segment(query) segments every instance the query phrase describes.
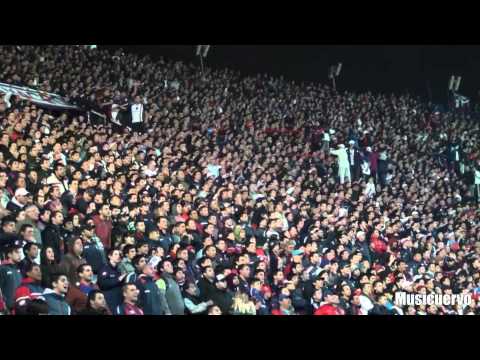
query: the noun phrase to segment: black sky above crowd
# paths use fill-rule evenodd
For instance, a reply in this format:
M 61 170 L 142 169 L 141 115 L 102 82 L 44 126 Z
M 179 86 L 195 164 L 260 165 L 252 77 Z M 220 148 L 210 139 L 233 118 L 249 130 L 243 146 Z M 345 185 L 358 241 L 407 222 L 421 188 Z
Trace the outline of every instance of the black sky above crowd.
M 222 68 L 226 67 L 238 70 L 245 74 L 267 73 L 278 76 L 284 75 L 286 79 L 298 81 L 311 81 L 328 82 L 328 66 L 343 62 L 343 70 L 337 81 L 337 89 L 351 91 L 400 92 L 407 90 L 427 100 L 431 99 L 435 103 L 445 103 L 447 99 L 447 86 L 451 74 L 463 77 L 460 93 L 477 101 L 480 79 L 480 46 L 476 45 L 371 45 L 212 45 L 206 63 L 215 68 Z M 144 55 L 149 54 L 154 58 L 162 56 L 174 59 L 199 62 L 195 55 L 195 45 L 113 45 L 104 47 L 113 49 L 121 47 L 127 51 Z

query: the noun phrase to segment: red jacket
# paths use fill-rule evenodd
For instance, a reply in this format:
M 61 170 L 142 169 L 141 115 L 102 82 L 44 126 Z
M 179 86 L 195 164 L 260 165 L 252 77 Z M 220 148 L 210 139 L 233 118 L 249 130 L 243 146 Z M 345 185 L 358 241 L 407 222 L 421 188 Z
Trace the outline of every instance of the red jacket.
M 16 289 L 15 294 L 15 300 L 16 302 L 23 299 L 30 299 L 32 300 L 42 295 L 44 289 L 31 278 L 23 278 L 20 286 Z
M 1 293 L 0 294 L 0 313 L 5 312 L 6 310 L 6 305 L 4 299 L 3 301 L 3 297 Z
M 375 253 L 385 253 L 387 250 L 387 245 L 383 240 L 378 237 L 372 234 L 370 242 L 372 248 Z
M 112 227 L 112 222 L 108 220 L 102 220 L 99 215 L 97 215 L 93 217 L 93 221 L 95 225 L 95 232 L 98 237 L 101 241 L 103 243 L 104 247 L 110 249 L 111 247 L 111 239 Z
M 325 304 L 321 306 L 314 312 L 314 315 L 345 315 L 345 314 L 344 310 L 338 307 L 331 304 Z

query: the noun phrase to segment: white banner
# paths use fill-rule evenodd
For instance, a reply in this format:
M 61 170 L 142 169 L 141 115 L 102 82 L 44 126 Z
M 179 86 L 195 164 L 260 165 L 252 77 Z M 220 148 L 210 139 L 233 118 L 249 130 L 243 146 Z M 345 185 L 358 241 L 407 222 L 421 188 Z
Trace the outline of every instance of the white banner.
M 68 109 L 79 109 L 75 106 L 67 103 L 65 99 L 58 95 L 39 90 L 4 83 L 0 83 L 0 93 L 11 94 L 17 96 L 22 99 L 30 101 L 39 105 L 43 105 L 49 107 Z

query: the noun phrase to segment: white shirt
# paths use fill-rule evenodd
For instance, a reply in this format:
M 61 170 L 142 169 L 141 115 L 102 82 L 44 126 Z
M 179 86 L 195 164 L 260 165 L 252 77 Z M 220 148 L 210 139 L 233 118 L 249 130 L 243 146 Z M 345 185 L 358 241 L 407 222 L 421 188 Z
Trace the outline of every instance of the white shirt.
M 374 196 L 376 192 L 375 185 L 376 184 L 372 183 L 368 182 L 365 189 L 365 195 L 370 198 Z
M 133 123 L 139 123 L 143 122 L 143 105 L 141 104 L 133 104 L 131 107 L 132 124 Z
M 479 170 L 475 170 L 475 185 L 480 185 L 480 172 Z
M 362 314 L 364 315 L 368 315 L 368 313 L 374 306 L 372 302 L 367 296 L 363 295 L 362 294 L 359 298 L 361 307 Z

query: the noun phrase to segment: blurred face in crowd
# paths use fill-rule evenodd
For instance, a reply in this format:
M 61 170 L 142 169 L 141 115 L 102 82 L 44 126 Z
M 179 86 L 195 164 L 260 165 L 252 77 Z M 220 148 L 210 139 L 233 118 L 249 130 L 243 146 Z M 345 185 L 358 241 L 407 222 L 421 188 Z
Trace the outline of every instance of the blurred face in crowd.
M 66 295 L 65 294 L 68 292 L 69 284 L 67 277 L 64 275 L 63 275 L 59 277 L 57 281 L 53 282 L 53 290 L 60 294 Z
M 36 265 L 34 266 L 33 266 L 31 271 L 26 274 L 27 276 L 35 281 L 40 282 L 42 279 L 42 274 L 40 266 Z
M 105 309 L 106 309 L 107 306 L 104 294 L 99 292 L 100 293 L 96 293 L 95 298 L 90 303 L 92 308 L 96 310 Z
M 211 307 L 208 312 L 208 315 L 222 315 L 221 309 L 217 306 L 215 305 Z
M 47 248 L 45 253 L 46 255 L 46 257 L 48 261 L 54 261 L 55 257 L 55 255 L 53 249 L 49 247 L 50 248 Z
M 78 274 L 80 279 L 88 283 L 90 283 L 92 280 L 93 274 L 92 267 L 87 265 L 83 267 L 83 271 Z
M 138 300 L 139 291 L 135 284 L 128 284 L 123 291 L 123 295 L 126 303 L 136 303 Z
M 115 265 L 121 262 L 121 258 L 120 251 L 116 250 L 109 256 L 109 258 L 111 263 Z

